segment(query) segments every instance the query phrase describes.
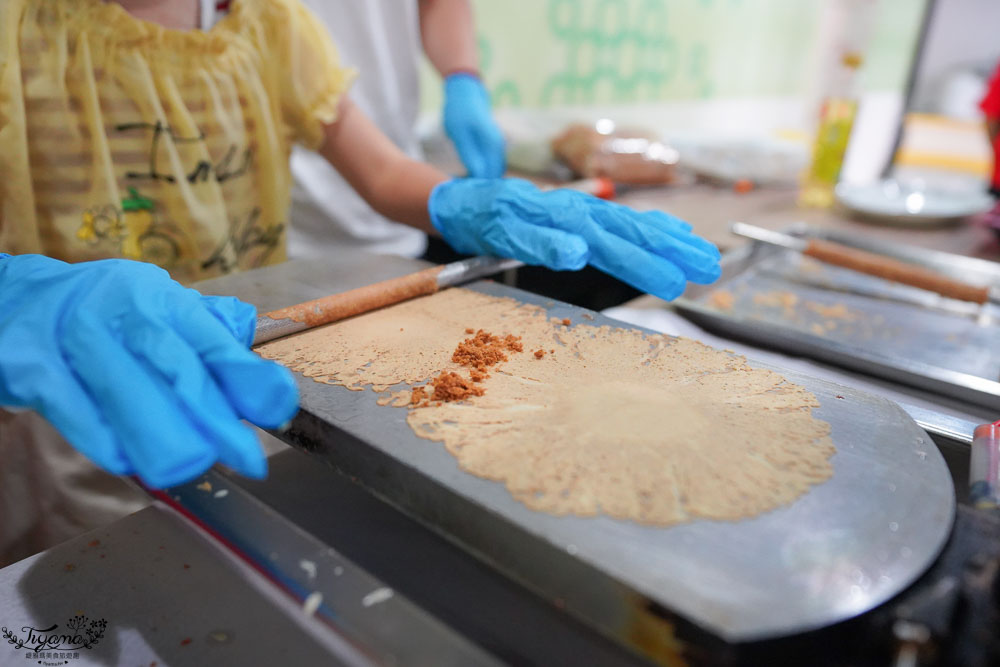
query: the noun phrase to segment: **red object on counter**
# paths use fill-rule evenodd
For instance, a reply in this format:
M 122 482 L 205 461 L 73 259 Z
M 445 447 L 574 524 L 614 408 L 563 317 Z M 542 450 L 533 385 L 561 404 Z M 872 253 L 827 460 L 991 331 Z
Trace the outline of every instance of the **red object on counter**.
M 987 94 L 980 103 L 980 107 L 987 119 L 1000 122 L 1000 62 L 988 86 Z M 1000 190 L 1000 134 L 993 141 L 994 162 L 991 183 L 993 190 Z
M 601 199 L 610 200 L 616 198 L 616 191 L 614 183 L 609 178 L 603 177 L 592 177 L 567 183 L 560 187 L 581 191 Z

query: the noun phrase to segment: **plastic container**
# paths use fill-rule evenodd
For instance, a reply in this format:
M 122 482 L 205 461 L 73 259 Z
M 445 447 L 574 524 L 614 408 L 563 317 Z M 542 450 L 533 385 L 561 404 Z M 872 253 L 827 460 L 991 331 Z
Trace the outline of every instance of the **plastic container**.
M 973 506 L 982 509 L 990 509 L 1000 507 L 1000 422 L 979 425 L 974 431 L 970 459 L 970 480 L 969 501 Z

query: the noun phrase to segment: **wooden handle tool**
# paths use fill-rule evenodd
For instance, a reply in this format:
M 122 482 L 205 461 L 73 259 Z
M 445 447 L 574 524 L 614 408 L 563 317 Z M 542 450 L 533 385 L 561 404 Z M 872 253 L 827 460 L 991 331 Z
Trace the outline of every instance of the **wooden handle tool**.
M 738 222 L 731 225 L 732 233 L 766 243 L 792 249 L 823 262 L 904 284 L 935 292 L 945 297 L 982 304 L 988 301 L 999 302 L 995 293 L 990 288 L 977 286 L 953 279 L 939 273 L 908 262 L 901 261 L 882 255 L 819 239 L 804 239 Z
M 521 261 L 482 256 L 434 267 L 345 292 L 324 297 L 266 313 L 257 318 L 253 346 L 288 335 L 340 320 L 420 296 L 432 294 L 440 289 L 473 280 L 478 278 L 521 266 Z

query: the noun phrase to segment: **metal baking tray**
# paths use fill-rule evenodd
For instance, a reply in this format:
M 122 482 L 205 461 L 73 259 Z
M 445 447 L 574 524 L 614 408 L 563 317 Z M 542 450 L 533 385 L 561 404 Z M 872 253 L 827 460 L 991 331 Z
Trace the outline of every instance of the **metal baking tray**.
M 785 352 L 796 353 L 991 409 L 1000 409 L 1000 309 L 991 304 L 979 305 L 946 298 L 932 293 L 819 262 L 793 251 L 754 242 L 726 254 L 722 260 L 723 276 L 712 286 L 691 286 L 674 305 L 681 314 L 708 330 Z M 973 284 L 1000 287 L 1000 263 L 897 244 L 892 244 L 796 225 L 785 231 L 801 238 L 819 238 L 916 263 Z M 732 297 L 732 307 L 720 307 L 717 293 L 721 291 Z

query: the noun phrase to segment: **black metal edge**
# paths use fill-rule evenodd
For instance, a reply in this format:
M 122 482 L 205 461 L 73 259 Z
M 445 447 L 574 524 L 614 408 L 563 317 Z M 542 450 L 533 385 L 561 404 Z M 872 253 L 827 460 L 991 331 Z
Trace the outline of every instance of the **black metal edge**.
M 904 89 L 903 103 L 900 108 L 899 117 L 891 149 L 881 173 L 881 178 L 885 179 L 891 176 L 902 141 L 905 128 L 905 119 L 907 110 L 911 108 L 922 63 L 924 52 L 932 21 L 937 0 L 925 0 L 924 9 L 918 34 L 913 47 L 911 65 L 908 71 Z

